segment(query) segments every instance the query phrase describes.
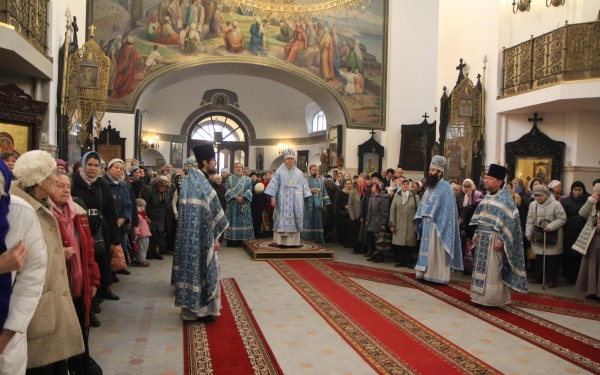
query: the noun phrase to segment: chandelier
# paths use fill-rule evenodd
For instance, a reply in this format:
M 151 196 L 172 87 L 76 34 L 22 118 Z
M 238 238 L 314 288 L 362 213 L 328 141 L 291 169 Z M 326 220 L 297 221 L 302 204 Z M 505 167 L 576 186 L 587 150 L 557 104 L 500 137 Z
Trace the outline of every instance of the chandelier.
M 342 13 L 346 19 L 350 15 L 351 16 L 357 17 L 359 13 L 364 13 L 367 7 L 370 6 L 373 0 L 224 0 L 225 4 L 231 7 L 237 7 L 244 13 L 250 12 L 255 16 L 268 19 L 275 18 L 279 19 L 290 18 L 297 20 L 301 18 L 322 18 L 325 16 L 333 16 L 335 21 L 335 14 Z

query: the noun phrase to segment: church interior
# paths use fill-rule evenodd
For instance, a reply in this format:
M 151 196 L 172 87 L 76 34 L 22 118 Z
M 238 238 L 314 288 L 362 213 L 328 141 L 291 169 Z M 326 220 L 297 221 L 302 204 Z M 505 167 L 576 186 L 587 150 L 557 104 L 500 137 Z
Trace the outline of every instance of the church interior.
M 599 141 L 600 87 L 600 0 L 460 0 L 359 0 L 251 1 L 245 0 L 179 1 L 180 18 L 160 16 L 171 0 L 107 0 L 61 1 L 34 0 L 0 8 L 0 148 L 5 151 L 5 141 L 19 153 L 38 148 L 72 164 L 92 148 L 109 157 L 121 157 L 129 167 L 134 159 L 157 169 L 168 164 L 180 170 L 194 146 L 208 141 L 216 145 L 218 168 L 232 170 L 236 161 L 255 171 L 275 170 L 282 164 L 285 150 L 294 148 L 304 167 L 316 164 L 324 175 L 336 170 L 351 174 L 402 167 L 407 178 L 421 180 L 434 154 L 447 156 L 450 178 L 478 180 L 491 163 L 508 166 L 510 178 L 560 180 L 566 189 L 576 180 L 589 187 L 600 175 Z M 315 297 L 290 275 L 311 274 L 311 269 L 287 269 L 289 263 L 255 261 L 240 248 L 223 247 L 220 253 L 221 279 L 234 280 L 231 289 L 239 291 L 276 367 L 258 373 L 263 364 L 254 361 L 248 373 L 333 374 L 441 373 L 574 374 L 600 373 L 600 307 L 565 282 L 550 290 L 532 284 L 529 291 L 555 308 L 540 309 L 525 304 L 512 307 L 501 317 L 491 310 L 475 311 L 451 293 L 413 284 L 408 269 L 391 281 L 388 277 L 398 271 L 390 262 L 375 266 L 338 244 L 324 244 L 335 253 L 333 264 L 325 262 L 319 272 L 340 275 L 354 284 L 344 292 L 370 295 L 363 316 L 347 315 L 350 323 L 338 321 L 324 306 L 328 290 Z M 136 268 L 113 287 L 122 300 L 102 303 L 101 327 L 90 329 L 90 353 L 107 374 L 192 374 L 188 358 L 199 355 L 184 343 L 188 337 L 172 299 L 170 256 L 153 261 L 148 269 Z M 187 9 L 198 3 L 207 19 L 197 26 L 197 42 L 190 41 L 190 33 L 172 35 L 171 41 L 160 39 L 168 23 L 176 31 L 185 29 Z M 296 28 L 309 29 L 328 45 L 306 39 L 297 52 L 283 31 Z M 119 46 L 132 45 L 131 53 L 118 64 L 111 63 L 111 46 L 119 40 Z M 193 368 L 200 374 L 246 372 L 204 363 Z M 360 341 L 360 334 L 380 330 L 375 342 Z M 583 301 L 576 308 L 564 309 L 558 301 Z M 361 77 L 361 85 L 347 85 L 348 74 Z M 471 280 L 461 274 L 451 275 L 458 284 Z M 560 332 L 561 337 L 547 338 L 545 330 Z M 343 54 L 325 52 L 335 44 Z M 342 302 L 331 299 L 334 306 L 343 310 Z M 227 352 L 228 343 L 213 344 Z M 246 40 L 236 47 L 238 34 Z M 392 325 L 393 335 L 383 332 Z

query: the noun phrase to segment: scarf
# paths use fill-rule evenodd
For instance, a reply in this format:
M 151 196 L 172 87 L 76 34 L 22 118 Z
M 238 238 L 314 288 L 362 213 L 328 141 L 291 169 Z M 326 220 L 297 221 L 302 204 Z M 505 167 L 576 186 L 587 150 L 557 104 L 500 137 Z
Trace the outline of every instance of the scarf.
M 71 292 L 74 298 L 81 297 L 83 290 L 83 280 L 81 262 L 80 246 L 75 233 L 74 221 L 75 213 L 73 201 L 71 199 L 63 206 L 64 212 L 54 204 L 52 207 L 52 211 L 58 223 L 64 247 L 72 247 L 75 249 L 75 253 L 67 262 L 67 269 L 69 273 L 69 281 Z
M 410 193 L 410 191 L 401 191 L 402 203 L 402 205 L 405 205 L 407 203 Z
M 7 216 L 9 211 L 10 199 L 9 191 L 11 182 L 11 175 L 6 164 L 2 161 L 0 161 L 0 172 L 2 172 L 4 179 L 4 189 L 0 198 L 0 254 L 4 253 L 7 249 L 5 241 L 9 228 L 9 224 Z M 9 311 L 9 304 L 12 291 L 12 272 L 8 272 L 0 275 L 0 330 L 2 330 L 7 319 Z
M 82 158 L 82 169 L 80 172 L 80 174 L 84 181 L 86 182 L 88 186 L 90 186 L 96 181 L 97 177 L 95 177 L 91 178 L 87 176 L 85 172 L 86 168 L 87 160 L 91 155 L 96 155 L 98 160 L 101 162 L 102 159 L 98 153 L 94 151 L 88 151 Z
M 465 194 L 464 193 L 463 207 L 466 207 L 470 205 L 471 203 L 473 193 L 474 195 L 475 186 L 473 180 L 466 178 L 463 182 L 463 186 L 465 182 L 469 182 L 471 185 L 471 193 L 469 194 L 466 193 L 464 189 L 463 187 L 462 189 L 462 190 Z

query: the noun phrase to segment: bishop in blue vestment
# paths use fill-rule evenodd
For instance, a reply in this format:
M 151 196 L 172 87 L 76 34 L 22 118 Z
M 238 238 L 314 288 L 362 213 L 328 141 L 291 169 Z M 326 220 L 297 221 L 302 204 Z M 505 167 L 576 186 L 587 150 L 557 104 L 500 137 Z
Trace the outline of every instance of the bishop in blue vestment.
M 281 246 L 300 246 L 300 234 L 303 230 L 303 223 L 304 199 L 312 196 L 305 179 L 302 171 L 295 166 L 296 162 L 295 150 L 289 149 L 284 154 L 284 163 L 276 171 L 272 177 L 264 193 L 271 196 L 272 202 L 274 209 L 274 218 L 273 237 L 275 242 Z

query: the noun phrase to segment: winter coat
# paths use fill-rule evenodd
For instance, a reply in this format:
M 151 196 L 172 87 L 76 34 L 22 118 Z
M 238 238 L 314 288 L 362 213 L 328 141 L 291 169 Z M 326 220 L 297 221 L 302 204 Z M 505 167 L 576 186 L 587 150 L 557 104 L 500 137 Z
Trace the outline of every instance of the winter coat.
M 409 196 L 405 204 L 402 204 L 402 196 L 401 192 L 394 195 L 391 205 L 390 210 L 389 226 L 395 228 L 395 230 L 392 238 L 392 242 L 394 245 L 407 246 L 416 246 L 417 241 L 415 227 L 414 229 L 413 220 L 419 204 L 420 202 L 420 197 L 412 191 L 409 191 Z
M 573 244 L 574 244 L 585 225 L 588 217 L 583 217 L 579 215 L 579 211 L 585 204 L 590 196 L 590 193 L 584 193 L 580 198 L 576 198 L 571 194 L 560 201 L 567 216 L 567 221 L 563 228 L 565 245 L 569 250 Z
M 88 210 L 96 209 L 100 211 L 101 215 L 96 216 L 88 215 L 90 227 L 90 231 L 93 235 L 101 226 L 105 244 L 120 245 L 120 239 L 118 235 L 119 229 L 117 222 L 118 218 L 112 191 L 103 178 L 97 178 L 95 182 L 88 186 L 79 173 L 73 173 L 72 177 L 73 181 L 71 192 L 72 196 L 80 198 L 84 203 Z
M 151 220 L 151 226 L 159 228 L 160 232 L 164 230 L 166 220 L 167 206 L 171 204 L 171 197 L 169 188 L 163 194 L 163 198 L 161 201 L 159 192 L 156 184 L 150 184 L 142 193 L 140 197 L 146 201 L 146 214 Z
M 349 195 L 348 204 L 348 209 L 350 220 L 355 220 L 360 218 L 360 207 L 361 203 L 358 191 L 355 187 L 350 193 Z
M 386 228 L 389 221 L 390 203 L 390 198 L 385 190 L 373 198 L 373 196 L 369 197 L 368 203 L 367 214 L 365 219 L 366 223 L 366 228 L 368 232 L 379 232 L 383 230 L 382 226 Z
M 103 177 L 111 189 L 117 212 L 117 217 L 126 219 L 125 223 L 129 223 L 131 221 L 133 210 L 133 206 L 130 193 L 127 187 L 124 182 L 113 182 L 107 174 Z
M 9 192 L 21 198 L 31 205 L 36 213 L 45 240 L 48 257 L 48 261 L 42 295 L 27 331 L 28 359 L 27 368 L 33 368 L 47 365 L 73 356 L 85 352 L 81 330 L 71 296 L 62 241 L 59 230 L 57 220 L 49 209 L 14 183 Z
M 556 244 L 546 244 L 545 255 L 558 255 L 563 253 L 563 235 L 562 226 L 566 223 L 567 219 L 565 212 L 561 204 L 550 194 L 544 203 L 540 204 L 534 200 L 530 205 L 527 218 L 526 231 L 526 236 L 533 236 L 534 225 L 539 225 L 543 221 L 550 222 L 544 225 L 549 227 L 553 231 L 558 229 L 558 239 Z M 537 255 L 542 255 L 544 252 L 542 243 L 532 241 L 531 245 L 533 252 Z
M 585 255 L 592 239 L 593 239 L 593 234 L 596 229 L 598 218 L 599 213 L 596 209 L 596 205 L 597 201 L 590 196 L 587 201 L 579 211 L 579 215 L 583 217 L 587 217 L 587 221 L 584 227 L 572 248 L 577 251 Z

